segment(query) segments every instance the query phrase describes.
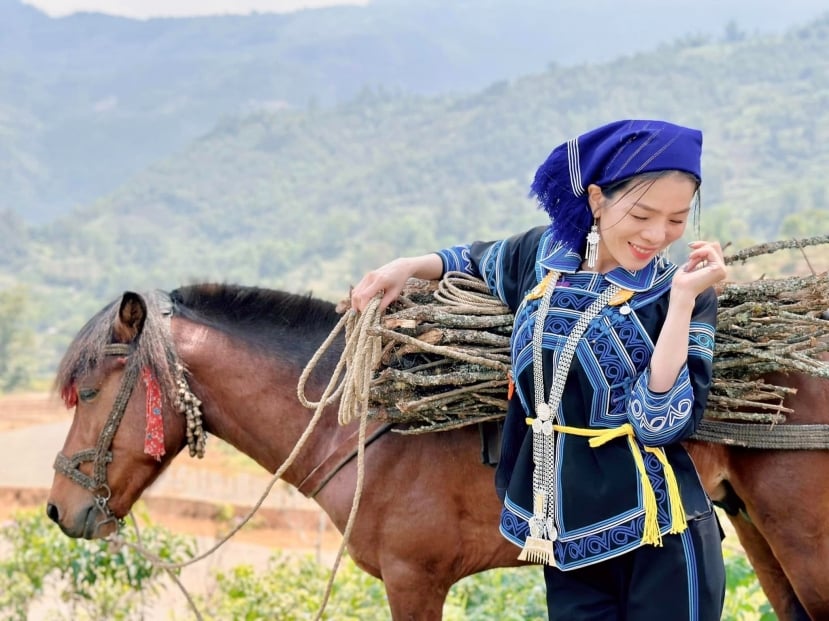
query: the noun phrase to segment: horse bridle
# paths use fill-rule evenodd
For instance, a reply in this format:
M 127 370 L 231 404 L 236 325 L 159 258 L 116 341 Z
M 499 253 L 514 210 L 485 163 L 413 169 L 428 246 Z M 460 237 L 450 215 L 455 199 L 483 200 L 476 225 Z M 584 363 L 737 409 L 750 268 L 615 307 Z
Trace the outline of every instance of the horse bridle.
M 112 493 L 107 481 L 106 472 L 107 464 L 112 461 L 112 454 L 110 450 L 114 436 L 120 424 L 138 377 L 138 364 L 128 364 L 111 410 L 98 438 L 95 448 L 80 450 L 70 457 L 66 457 L 61 451 L 57 454 L 53 467 L 57 472 L 66 476 L 74 482 L 93 493 L 96 507 L 104 514 L 105 520 L 98 527 L 112 521 L 120 528 L 123 524 L 123 520 L 116 517 L 108 505 Z M 108 356 L 129 356 L 131 347 L 127 344 L 119 343 L 112 343 L 105 346 L 104 354 Z M 80 464 L 93 461 L 93 473 L 91 477 L 80 470 Z
M 119 389 L 107 419 L 99 435 L 95 448 L 80 450 L 70 457 L 66 457 L 61 451 L 57 454 L 53 467 L 59 473 L 93 493 L 96 508 L 106 517 L 97 528 L 114 521 L 119 530 L 124 520 L 116 517 L 108 504 L 112 493 L 107 481 L 106 467 L 113 459 L 111 447 L 114 436 L 123 418 L 129 401 L 139 376 L 139 364 L 128 359 L 133 348 L 128 344 L 120 343 L 110 343 L 104 347 L 103 353 L 107 356 L 127 357 L 128 361 Z M 191 456 L 203 457 L 205 435 L 201 422 L 200 402 L 191 391 L 182 368 L 176 364 L 179 377 L 176 382 L 178 390 L 176 405 L 182 414 L 186 414 L 187 438 Z M 80 470 L 80 464 L 93 461 L 93 472 L 91 477 Z

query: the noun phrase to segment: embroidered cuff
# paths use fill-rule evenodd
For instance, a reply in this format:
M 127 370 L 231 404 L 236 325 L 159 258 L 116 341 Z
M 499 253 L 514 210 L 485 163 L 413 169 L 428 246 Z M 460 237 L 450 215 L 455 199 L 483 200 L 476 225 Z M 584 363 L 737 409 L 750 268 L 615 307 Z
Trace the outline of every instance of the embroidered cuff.
M 646 446 L 660 446 L 682 439 L 689 424 L 693 424 L 693 416 L 694 396 L 687 365 L 683 365 L 672 389 L 663 393 L 652 392 L 648 387 L 650 369 L 646 370 L 638 379 L 632 390 L 628 405 L 628 418 L 634 428 L 637 438 Z
M 452 271 L 457 271 L 475 275 L 477 274 L 470 259 L 470 249 L 469 245 L 457 245 L 436 252 L 442 258 L 444 273 Z

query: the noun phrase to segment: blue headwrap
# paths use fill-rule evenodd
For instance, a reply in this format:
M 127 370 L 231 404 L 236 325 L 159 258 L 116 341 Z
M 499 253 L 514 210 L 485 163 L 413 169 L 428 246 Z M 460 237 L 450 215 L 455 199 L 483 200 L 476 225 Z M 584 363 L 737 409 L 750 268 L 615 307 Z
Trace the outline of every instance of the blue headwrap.
M 586 234 L 594 221 L 588 202 L 586 188 L 592 183 L 604 188 L 642 173 L 673 170 L 686 172 L 701 180 L 701 157 L 702 135 L 700 131 L 657 120 L 622 120 L 594 129 L 555 148 L 536 172 L 530 195 L 537 197 L 539 204 L 551 217 L 553 237 L 581 255 L 584 249 Z

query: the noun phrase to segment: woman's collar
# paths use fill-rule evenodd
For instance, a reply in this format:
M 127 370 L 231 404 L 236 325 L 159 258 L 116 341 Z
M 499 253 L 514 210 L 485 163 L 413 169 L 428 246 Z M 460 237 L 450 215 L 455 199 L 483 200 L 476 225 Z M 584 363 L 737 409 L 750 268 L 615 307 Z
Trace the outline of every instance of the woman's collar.
M 645 291 L 651 289 L 659 276 L 660 280 L 666 276 L 664 268 L 669 268 L 672 274 L 677 267 L 658 257 L 654 257 L 646 266 L 639 270 L 632 271 L 620 266 L 613 269 L 603 275 L 606 280 L 623 288 L 637 292 Z M 542 247 L 538 261 L 546 271 L 553 270 L 570 274 L 580 271 L 582 257 L 578 254 L 560 243 L 556 243 L 547 248 Z

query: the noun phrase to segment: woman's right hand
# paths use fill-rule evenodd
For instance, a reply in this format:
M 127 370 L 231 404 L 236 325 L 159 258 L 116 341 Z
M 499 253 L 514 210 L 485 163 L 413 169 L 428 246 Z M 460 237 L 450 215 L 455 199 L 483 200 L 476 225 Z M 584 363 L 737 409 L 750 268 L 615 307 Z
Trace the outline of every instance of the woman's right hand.
M 443 265 L 440 256 L 435 253 L 418 257 L 408 257 L 396 259 L 375 270 L 368 272 L 352 290 L 351 295 L 351 307 L 362 312 L 368 304 L 378 293 L 383 292 L 383 296 L 380 303 L 381 310 L 385 308 L 399 296 L 405 286 L 408 279 L 414 277 L 429 280 L 440 278 L 443 270 Z

